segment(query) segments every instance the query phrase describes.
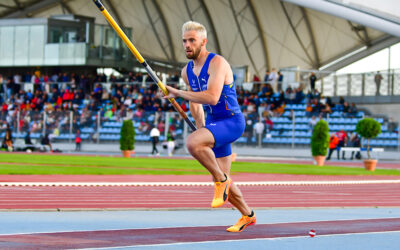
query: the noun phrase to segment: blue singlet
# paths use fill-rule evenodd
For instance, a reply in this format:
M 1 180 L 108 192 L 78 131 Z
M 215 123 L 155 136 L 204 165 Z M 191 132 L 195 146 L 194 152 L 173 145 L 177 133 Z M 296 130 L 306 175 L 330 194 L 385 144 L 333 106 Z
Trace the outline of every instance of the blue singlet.
M 206 122 L 206 127 L 214 135 L 215 143 L 213 150 L 217 158 L 228 156 L 231 154 L 231 143 L 235 141 L 243 134 L 245 126 L 245 121 L 239 105 L 237 101 L 237 97 L 234 82 L 223 87 L 218 103 L 216 105 L 202 104 L 207 113 Z M 193 61 L 190 61 L 187 66 L 187 74 L 189 85 L 194 92 L 199 92 L 207 89 L 208 79 L 209 77 L 208 70 L 210 62 L 216 54 L 210 52 L 200 72 L 199 76 L 195 75 L 193 71 Z

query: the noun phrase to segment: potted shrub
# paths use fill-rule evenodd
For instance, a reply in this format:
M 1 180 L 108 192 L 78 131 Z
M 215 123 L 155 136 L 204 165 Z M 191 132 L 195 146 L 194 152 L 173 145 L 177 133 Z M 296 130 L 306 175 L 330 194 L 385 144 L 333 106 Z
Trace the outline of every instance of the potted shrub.
M 318 166 L 323 166 L 324 164 L 328 149 L 329 145 L 329 127 L 327 122 L 323 120 L 320 120 L 314 127 L 312 134 L 311 141 L 311 147 L 312 155 Z
M 124 157 L 129 158 L 131 154 L 131 151 L 134 150 L 135 134 L 135 132 L 132 120 L 124 120 L 121 128 L 120 137 L 120 148 L 122 152 Z
M 377 161 L 376 159 L 372 159 L 370 153 L 370 144 L 369 146 L 370 139 L 374 138 L 380 134 L 381 132 L 381 124 L 372 118 L 364 118 L 357 123 L 355 132 L 356 131 L 361 137 L 363 137 L 368 140 L 367 141 L 366 146 L 368 158 L 364 160 L 364 165 L 366 170 L 374 171 L 376 167 Z

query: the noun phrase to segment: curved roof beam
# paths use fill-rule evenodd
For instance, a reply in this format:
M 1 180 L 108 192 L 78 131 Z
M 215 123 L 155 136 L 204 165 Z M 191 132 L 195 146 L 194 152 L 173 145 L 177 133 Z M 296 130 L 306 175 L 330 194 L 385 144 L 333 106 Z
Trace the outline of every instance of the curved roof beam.
M 153 16 L 151 15 L 148 7 L 146 3 L 149 3 L 150 1 L 146 0 L 142 0 L 145 10 L 147 16 L 149 20 L 152 27 L 154 33 L 157 39 L 159 44 L 163 51 L 167 59 L 176 62 L 176 58 L 173 44 L 170 31 L 164 15 L 157 1 L 156 0 L 152 0 L 151 2 L 159 15 L 156 19 L 157 20 L 153 20 Z M 161 21 L 165 32 L 167 36 L 168 44 L 170 48 L 170 55 L 169 56 L 166 50 L 166 46 L 163 45 L 161 38 L 159 35 L 155 25 L 158 20 L 160 20 Z
M 3 18 L 16 18 L 25 17 L 29 15 L 31 13 L 39 12 L 45 9 L 49 8 L 62 2 L 66 3 L 66 2 L 70 0 L 41 0 L 37 1 L 33 1 L 28 4 L 22 9 L 15 9 L 12 11 L 6 14 L 4 14 L 0 17 Z
M 221 48 L 218 36 L 216 30 L 215 25 L 208 9 L 208 8 L 205 3 L 204 0 L 199 0 L 200 4 L 207 18 L 212 30 L 211 31 L 213 35 L 216 48 L 218 54 L 222 54 Z
M 61 1 L 60 4 L 64 13 L 66 11 L 70 14 L 74 14 L 74 13 L 70 7 L 64 2 Z
M 233 14 L 234 19 L 242 41 L 244 45 L 245 50 L 248 56 L 252 66 L 254 68 L 256 75 L 261 76 L 259 72 L 258 68 L 250 52 L 249 47 L 247 43 L 240 24 L 237 16 L 249 6 L 246 6 L 238 12 L 236 12 L 232 0 L 229 0 L 230 8 Z
M 262 47 L 263 47 L 264 57 L 267 69 L 270 70 L 270 62 L 268 50 L 267 42 L 264 36 L 263 28 L 258 15 L 255 9 L 254 5 L 253 0 L 247 0 L 247 2 L 249 6 L 256 23 L 257 29 L 259 33 L 259 35 L 261 39 Z
M 23 9 L 23 7 L 21 3 L 17 0 L 14 0 L 14 2 L 16 5 L 18 9 Z
M 357 36 L 360 40 L 361 41 L 367 46 L 371 46 L 371 42 L 367 32 L 366 27 L 362 25 L 358 25 L 354 24 L 350 21 L 347 21 L 351 28 L 351 29 Z M 362 32 L 362 35 L 359 33 Z
M 318 48 L 316 44 L 316 42 L 313 30 L 310 23 L 306 9 L 302 7 L 300 7 L 300 9 L 301 11 L 306 24 L 307 28 L 310 38 L 314 54 L 314 64 L 315 62 L 314 68 L 319 68 L 321 65 L 319 57 Z
M 289 24 L 299 43 L 307 57 L 309 59 L 310 63 L 313 67 L 316 67 L 316 64 L 312 58 L 309 54 L 305 46 L 300 38 L 300 37 L 291 19 L 283 2 L 280 2 L 281 6 Z
M 18 9 L 18 7 L 8 5 L 2 4 L 0 2 L 0 7 L 6 8 L 9 9 Z
M 214 23 L 207 6 L 206 5 L 204 0 L 199 0 L 200 7 L 202 9 L 205 16 L 211 29 L 207 31 L 212 33 L 212 35 L 215 45 L 216 52 L 219 54 L 221 54 L 221 48 L 220 44 Z M 199 8 L 198 8 L 193 11 L 191 10 L 189 4 L 187 3 L 191 0 L 184 0 L 185 7 L 189 16 L 190 20 L 194 20 L 194 16 L 193 15 Z

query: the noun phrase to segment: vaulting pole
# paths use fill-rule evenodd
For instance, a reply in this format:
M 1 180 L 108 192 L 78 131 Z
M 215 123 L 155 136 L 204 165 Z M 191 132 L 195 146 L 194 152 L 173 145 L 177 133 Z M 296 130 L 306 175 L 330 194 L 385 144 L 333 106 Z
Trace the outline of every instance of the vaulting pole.
M 135 57 L 142 65 L 153 80 L 155 82 L 165 95 L 168 95 L 168 91 L 165 86 L 144 59 L 120 27 L 109 13 L 105 8 L 103 4 L 98 0 L 93 0 L 93 1 L 99 9 L 103 15 L 109 23 L 121 38 Z M 182 117 L 194 132 L 196 129 L 195 125 L 191 122 L 186 114 L 179 105 L 174 98 L 167 98 L 171 103 L 175 109 Z

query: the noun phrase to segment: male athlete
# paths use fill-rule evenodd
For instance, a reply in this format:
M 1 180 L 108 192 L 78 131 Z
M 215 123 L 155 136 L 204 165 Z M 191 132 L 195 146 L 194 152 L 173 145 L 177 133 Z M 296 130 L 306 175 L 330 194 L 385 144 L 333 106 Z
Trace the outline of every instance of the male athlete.
M 232 71 L 230 65 L 222 56 L 211 53 L 206 49 L 207 35 L 205 27 L 200 23 L 189 21 L 182 26 L 183 44 L 187 58 L 192 59 L 182 70 L 181 75 L 188 87 L 188 91 L 179 90 L 168 86 L 169 95 L 163 98 L 173 98 L 182 97 L 190 102 L 190 110 L 198 129 L 188 136 L 186 143 L 190 154 L 195 158 L 212 174 L 215 185 L 214 197 L 211 206 L 215 208 L 223 205 L 228 199 L 243 215 L 235 225 L 226 229 L 230 232 L 240 232 L 248 226 L 256 223 L 256 217 L 254 213 L 247 205 L 238 187 L 232 181 L 229 175 L 231 166 L 231 143 L 237 140 L 244 133 L 245 120 L 238 104 Z M 205 121 L 204 108 L 208 113 Z

